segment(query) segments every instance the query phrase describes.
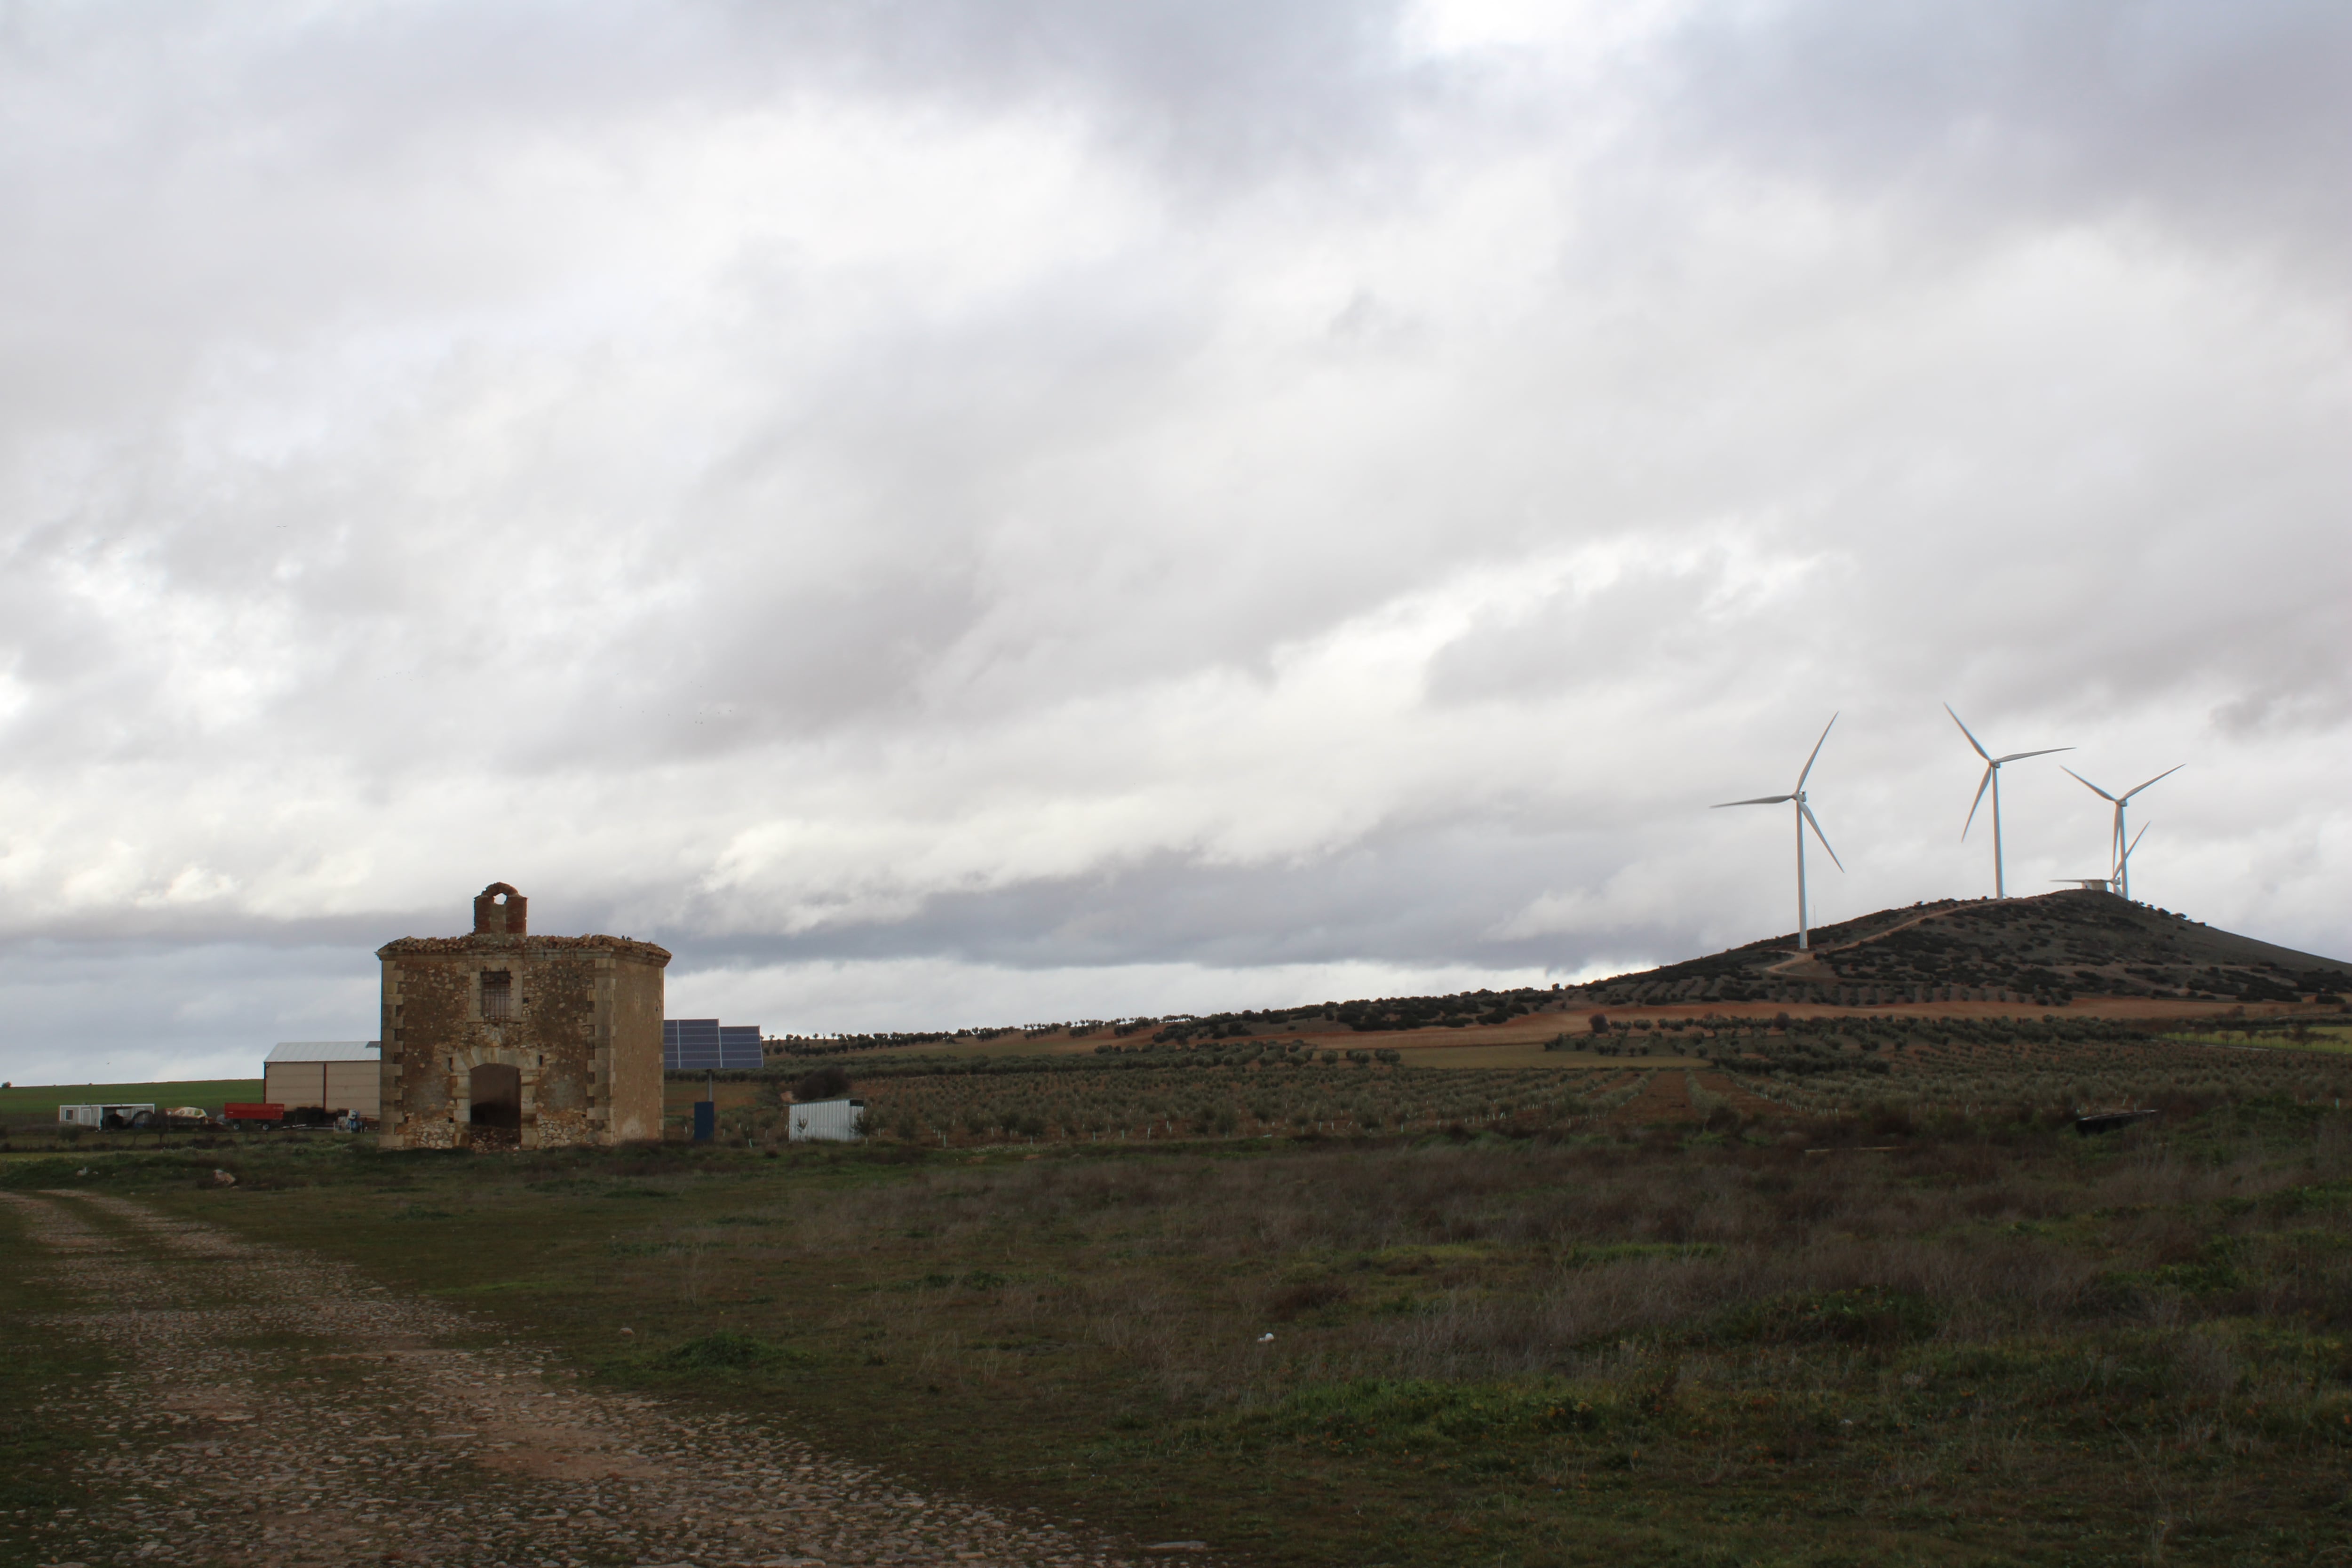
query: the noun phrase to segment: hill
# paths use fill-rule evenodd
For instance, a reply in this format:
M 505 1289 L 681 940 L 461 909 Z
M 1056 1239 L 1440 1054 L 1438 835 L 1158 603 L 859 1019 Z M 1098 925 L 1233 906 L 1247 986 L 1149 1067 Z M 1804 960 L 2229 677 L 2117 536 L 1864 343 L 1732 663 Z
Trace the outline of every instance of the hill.
M 1606 1007 L 1756 1003 L 1825 1006 L 1990 1003 L 2046 1010 L 2082 998 L 2185 1001 L 2188 1015 L 2224 1003 L 2281 1005 L 2352 995 L 2352 963 L 2266 943 L 2103 892 L 2068 890 L 2011 900 L 1946 900 L 1889 910 L 1812 931 L 1811 950 L 1800 952 L 1792 932 L 1717 953 L 1583 984 L 1316 1003 L 1292 1007 L 924 1033 L 789 1038 L 770 1044 L 771 1059 L 855 1055 L 919 1045 L 964 1052 L 1117 1050 L 1150 1045 L 1209 1045 L 1259 1037 L 1470 1030 Z
M 2008 1001 L 2055 1005 L 2082 995 L 2280 1003 L 2352 991 L 2352 964 L 2279 947 L 2102 892 L 2070 889 L 2027 898 L 1944 901 L 1886 910 L 1812 931 L 1811 951 L 1799 952 L 1794 932 L 1658 969 L 1621 975 L 1574 989 L 1580 999 L 1619 1005 L 1669 1002 L 1790 1001 L 1862 1005 L 1934 1001 Z
M 1128 1026 L 1117 1034 L 1150 1027 L 1153 1041 L 1217 1040 L 1273 1032 L 1407 1031 L 1502 1025 L 1532 1014 L 1615 1006 L 1759 1003 L 1860 1006 L 1975 1002 L 2050 1008 L 2084 997 L 2258 1004 L 2336 999 L 2352 992 L 2352 964 L 2260 942 L 2106 893 L 2070 889 L 2013 900 L 1946 900 L 1886 910 L 1812 931 L 1811 950 L 1800 952 L 1793 932 L 1692 960 L 1576 986 L 1365 1000 Z

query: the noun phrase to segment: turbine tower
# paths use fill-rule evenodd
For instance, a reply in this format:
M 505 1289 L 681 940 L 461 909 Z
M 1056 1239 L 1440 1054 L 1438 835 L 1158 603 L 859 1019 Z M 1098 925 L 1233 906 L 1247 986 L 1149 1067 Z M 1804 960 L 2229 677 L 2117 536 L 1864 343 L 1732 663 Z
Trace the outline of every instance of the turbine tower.
M 1797 883 L 1799 911 L 1799 950 L 1804 951 L 1810 948 L 1804 836 L 1808 825 L 1842 872 L 1843 867 L 1808 805 L 1804 785 L 1811 770 L 1838 715 L 1834 714 L 1810 755 L 1791 793 L 1719 804 L 1709 809 L 1748 805 L 1793 803 L 1795 815 Z
M 2127 889 L 2128 881 L 2128 863 L 2131 854 L 2135 852 L 2138 843 L 2151 825 L 2144 822 L 2117 858 L 2121 884 Z
M 2050 748 L 1996 757 L 1990 755 L 1947 702 L 1946 709 L 1977 753 L 1988 763 L 1963 829 L 1963 841 L 1972 825 L 1974 815 L 1990 786 L 1992 799 L 1992 827 L 1994 843 L 1996 879 L 1996 899 L 2005 899 L 2005 882 L 1999 781 L 1999 769 L 2005 763 L 2043 754 L 2053 754 L 2074 748 Z
M 2128 900 L 2128 857 L 2138 842 L 2137 835 L 2126 840 L 2126 804 L 2136 795 L 2186 764 L 2177 764 L 2118 796 L 2109 793 L 2062 764 L 2062 769 L 2113 805 L 2111 845 L 2111 869 L 2120 895 Z

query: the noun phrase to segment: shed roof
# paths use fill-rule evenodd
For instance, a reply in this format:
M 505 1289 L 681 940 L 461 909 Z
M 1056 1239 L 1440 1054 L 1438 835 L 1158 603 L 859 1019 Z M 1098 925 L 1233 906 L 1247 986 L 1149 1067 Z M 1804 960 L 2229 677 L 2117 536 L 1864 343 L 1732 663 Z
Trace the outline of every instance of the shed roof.
M 265 1063 L 352 1061 L 378 1061 L 378 1041 L 290 1041 L 276 1043 L 266 1056 Z

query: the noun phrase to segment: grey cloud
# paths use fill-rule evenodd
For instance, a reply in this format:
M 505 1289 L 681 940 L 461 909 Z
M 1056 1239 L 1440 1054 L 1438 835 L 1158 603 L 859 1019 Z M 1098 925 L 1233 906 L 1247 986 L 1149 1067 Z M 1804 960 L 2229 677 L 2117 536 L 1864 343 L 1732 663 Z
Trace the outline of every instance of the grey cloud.
M 0 947 L 0 986 L 10 1001 L 6 1077 L 17 1082 L 137 1082 L 180 1076 L 256 1077 L 268 1043 L 284 1038 L 368 1038 L 375 1033 L 370 961 L 331 944 L 248 946 L 235 942 L 148 943 L 51 941 Z
M 2076 741 L 2097 777 L 2200 757 L 2162 801 L 2161 897 L 2327 951 L 2333 775 L 2352 700 L 2341 657 L 2343 464 L 2343 23 L 2318 8 L 1700 7 L 1584 65 L 1507 44 L 1416 58 L 1394 8 L 1307 5 L 16 8 L 0 53 L 0 584 L 1 980 L 63 1019 L 112 963 L 132 998 L 92 1007 L 93 1030 L 210 1037 L 160 1002 L 211 966 L 245 1031 L 366 979 L 376 942 L 459 924 L 466 893 L 496 876 L 526 887 L 543 926 L 648 934 L 698 964 L 985 965 L 1037 978 L 1113 966 L 1442 965 L 1496 973 L 1716 948 L 1787 922 L 1779 834 L 1706 816 L 1707 800 L 1773 786 L 1832 708 L 1845 709 L 1824 800 L 1852 871 L 1824 899 L 1897 902 L 1974 885 L 1982 857 L 1955 840 L 1971 775 L 1937 700 L 2025 744 Z M 2061 775 L 2018 782 L 2014 876 L 2076 871 L 2101 823 Z
M 1659 52 L 1662 79 L 1672 82 L 1675 133 L 1705 140 L 1726 158 L 1786 173 L 1812 173 L 1930 207 L 1962 200 L 1995 211 L 2072 223 L 2146 213 L 2225 247 L 2288 248 L 2290 267 L 2321 258 L 2339 280 L 2352 206 L 2337 152 L 2352 135 L 2352 106 L 2343 89 L 2352 71 L 2352 15 L 2315 0 L 2264 0 L 2220 7 L 2192 0 L 2001 1 L 1961 6 L 1780 0 L 1739 9 L 1700 8 Z
M 694 946 L 701 961 L 746 964 L 825 960 L 872 961 L 942 953 L 968 963 L 1029 968 L 1171 962 L 1234 968 L 1364 960 L 1406 968 L 1455 964 L 1487 970 L 1580 967 L 1600 948 L 1673 951 L 1688 931 L 1642 922 L 1596 933 L 1498 936 L 1496 912 L 1529 903 L 1559 880 L 1578 881 L 1601 872 L 1623 847 L 1566 823 L 1538 821 L 1428 821 L 1384 829 L 1316 864 L 1308 873 L 1286 865 L 1223 866 L 1167 855 L 1079 879 L 1038 879 L 996 892 L 937 895 L 912 917 L 883 923 L 827 926 L 794 938 L 701 934 Z

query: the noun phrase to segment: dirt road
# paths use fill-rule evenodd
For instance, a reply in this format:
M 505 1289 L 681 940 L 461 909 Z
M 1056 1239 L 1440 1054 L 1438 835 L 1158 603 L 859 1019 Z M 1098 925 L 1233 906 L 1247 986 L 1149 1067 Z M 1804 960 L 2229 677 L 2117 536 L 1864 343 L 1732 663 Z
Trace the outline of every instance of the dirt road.
M 1104 1564 L 1123 1561 L 1100 1543 L 952 1500 L 925 1497 L 746 1422 L 584 1387 L 526 1344 L 494 1342 L 489 1325 L 432 1301 L 393 1294 L 343 1266 L 159 1215 L 135 1203 L 73 1192 L 1 1196 L 41 1248 L 34 1267 L 77 1305 L 43 1321 L 40 1331 L 95 1340 L 119 1370 L 100 1386 L 74 1391 L 78 1418 L 112 1443 L 86 1460 L 91 1480 L 110 1500 L 89 1512 L 0 1520 L 0 1531 L 30 1531 L 37 1561 L 53 1564 L 150 1563 L 541 1565 L 827 1563 Z

